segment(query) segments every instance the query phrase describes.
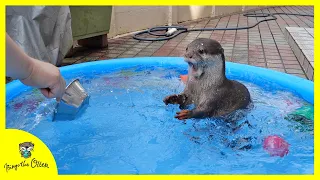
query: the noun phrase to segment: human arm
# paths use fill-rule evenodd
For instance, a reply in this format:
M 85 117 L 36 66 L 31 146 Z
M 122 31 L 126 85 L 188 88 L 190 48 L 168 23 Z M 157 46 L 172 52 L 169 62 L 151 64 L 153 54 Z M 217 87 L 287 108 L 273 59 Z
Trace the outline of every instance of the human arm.
M 29 56 L 20 49 L 16 43 L 12 40 L 8 34 L 6 34 L 6 76 L 13 77 L 11 78 L 19 79 L 23 84 L 34 87 L 39 88 L 42 94 L 48 98 L 55 98 L 59 101 L 64 93 L 66 85 L 65 81 L 61 75 L 59 68 L 49 63 L 43 62 L 39 60 L 33 58 Z

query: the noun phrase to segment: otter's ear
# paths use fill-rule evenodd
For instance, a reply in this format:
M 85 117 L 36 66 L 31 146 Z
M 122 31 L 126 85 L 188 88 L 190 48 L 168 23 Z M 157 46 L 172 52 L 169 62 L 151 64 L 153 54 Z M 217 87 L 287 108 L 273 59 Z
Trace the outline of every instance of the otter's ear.
M 224 49 L 221 47 L 220 49 L 222 54 L 224 54 Z

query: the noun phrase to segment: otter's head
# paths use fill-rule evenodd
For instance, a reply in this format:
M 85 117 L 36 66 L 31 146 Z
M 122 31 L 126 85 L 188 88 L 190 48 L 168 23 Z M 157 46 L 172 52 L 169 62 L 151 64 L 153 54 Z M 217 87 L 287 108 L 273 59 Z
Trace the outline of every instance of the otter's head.
M 32 151 L 34 147 L 34 144 L 31 142 L 23 142 L 25 143 L 20 143 L 19 145 L 19 149 L 21 152 L 28 151 Z
M 191 75 L 196 78 L 200 78 L 203 74 L 205 74 L 208 69 L 208 68 L 217 70 L 224 74 L 225 62 L 224 51 L 220 43 L 214 40 L 205 38 L 200 38 L 193 41 L 187 46 L 185 56 L 184 54 L 185 62 L 187 62 L 189 66 L 189 75 Z

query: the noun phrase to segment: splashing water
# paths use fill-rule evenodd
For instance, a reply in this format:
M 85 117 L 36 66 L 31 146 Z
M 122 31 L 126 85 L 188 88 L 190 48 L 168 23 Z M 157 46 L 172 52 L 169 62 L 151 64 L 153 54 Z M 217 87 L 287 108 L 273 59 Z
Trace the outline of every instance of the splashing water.
M 56 101 L 46 99 L 36 90 L 26 92 L 8 102 L 6 108 L 7 117 L 6 124 L 7 128 L 13 128 L 25 130 L 40 138 L 50 149 L 54 156 L 59 170 L 59 174 L 206 174 L 313 174 L 314 159 L 313 131 L 304 132 L 296 129 L 294 122 L 285 120 L 286 115 L 307 104 L 304 100 L 270 82 L 264 82 L 263 87 L 244 81 L 238 80 L 246 85 L 251 94 L 254 106 L 246 114 L 240 122 L 250 122 L 240 127 L 237 131 L 232 131 L 225 121 L 217 119 L 209 119 L 180 121 L 174 118 L 175 113 L 180 110 L 177 105 L 171 105 L 165 106 L 162 101 L 165 96 L 182 92 L 185 86 L 178 77 L 187 72 L 180 67 L 160 68 L 151 67 L 146 69 L 135 67 L 130 69 L 100 74 L 91 77 L 77 76 L 91 97 L 89 106 L 73 121 L 52 121 Z M 263 150 L 263 138 L 275 134 L 282 136 L 290 145 L 289 154 L 283 158 L 277 157 L 272 157 Z M 229 79 L 237 79 L 230 76 Z

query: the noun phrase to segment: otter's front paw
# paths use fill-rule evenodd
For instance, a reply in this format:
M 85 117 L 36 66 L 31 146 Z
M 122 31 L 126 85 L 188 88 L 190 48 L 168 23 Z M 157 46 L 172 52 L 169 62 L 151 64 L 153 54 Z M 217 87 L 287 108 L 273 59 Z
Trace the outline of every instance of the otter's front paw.
M 175 113 L 178 114 L 174 117 L 180 120 L 188 119 L 192 118 L 192 112 L 189 110 L 182 110 L 182 111 Z
M 179 99 L 179 96 L 177 95 L 172 95 L 170 96 L 166 96 L 168 97 L 164 98 L 163 102 L 167 105 L 170 104 L 177 104 Z

